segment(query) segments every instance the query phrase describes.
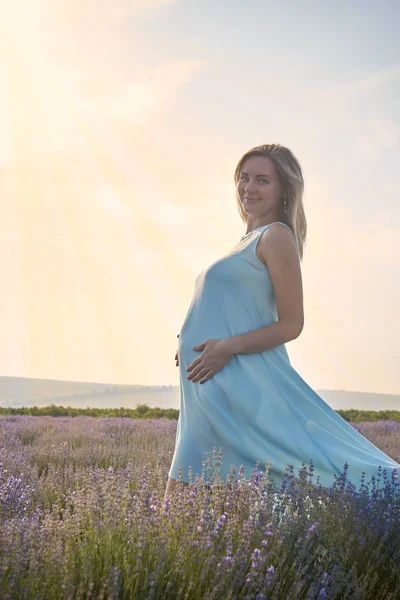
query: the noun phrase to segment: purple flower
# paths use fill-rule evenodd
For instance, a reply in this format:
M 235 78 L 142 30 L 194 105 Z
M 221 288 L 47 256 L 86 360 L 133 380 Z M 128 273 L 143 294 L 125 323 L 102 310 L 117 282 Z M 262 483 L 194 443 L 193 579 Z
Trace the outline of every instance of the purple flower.
M 318 523 L 315 523 L 311 525 L 308 530 L 305 537 L 307 538 L 305 539 L 310 539 L 310 538 L 315 530 L 318 528 Z

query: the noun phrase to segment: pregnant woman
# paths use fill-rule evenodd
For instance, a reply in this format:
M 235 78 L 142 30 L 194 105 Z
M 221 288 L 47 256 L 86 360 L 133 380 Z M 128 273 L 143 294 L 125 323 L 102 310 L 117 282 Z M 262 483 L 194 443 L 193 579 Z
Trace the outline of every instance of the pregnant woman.
M 223 481 L 235 465 L 237 472 L 242 464 L 247 479 L 258 461 L 260 470 L 264 470 L 268 462 L 272 463 L 270 471 L 278 487 L 289 463 L 296 471 L 312 459 L 315 468 L 313 481 L 319 475 L 321 485 L 330 487 L 348 462 L 347 479 L 358 486 L 363 471 L 368 481 L 380 465 L 391 475 L 391 469 L 400 469 L 400 465 L 360 434 L 320 397 L 291 366 L 285 343 L 298 337 L 303 329 L 303 295 L 300 263 L 307 230 L 303 204 L 304 185 L 301 167 L 292 152 L 280 144 L 268 144 L 251 149 L 243 155 L 234 171 L 239 214 L 247 226 L 246 232 L 230 252 L 201 272 L 196 279 L 194 295 L 181 329 L 176 359 L 180 373 L 180 413 L 177 427 L 175 451 L 170 468 L 165 497 L 172 492 L 182 467 L 182 482 L 189 483 L 188 469 L 192 469 L 194 476 L 201 475 L 207 452 L 222 448 L 223 457 L 219 472 Z

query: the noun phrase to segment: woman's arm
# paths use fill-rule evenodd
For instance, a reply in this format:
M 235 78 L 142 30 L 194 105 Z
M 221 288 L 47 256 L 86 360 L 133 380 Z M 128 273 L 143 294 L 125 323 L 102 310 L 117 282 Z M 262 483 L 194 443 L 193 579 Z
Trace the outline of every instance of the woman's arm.
M 278 321 L 258 329 L 228 338 L 225 341 L 232 354 L 247 354 L 261 352 L 283 344 L 298 337 L 304 327 L 303 290 L 299 255 L 293 232 L 284 226 L 277 223 L 267 228 L 262 234 L 257 247 L 261 256 L 267 267 L 273 286 L 278 316 Z

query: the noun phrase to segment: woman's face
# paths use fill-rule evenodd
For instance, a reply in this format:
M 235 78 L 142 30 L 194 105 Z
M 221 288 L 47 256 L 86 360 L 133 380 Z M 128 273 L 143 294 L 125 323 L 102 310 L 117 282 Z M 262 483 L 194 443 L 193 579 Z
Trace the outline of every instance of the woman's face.
M 279 214 L 282 206 L 281 193 L 281 187 L 273 161 L 267 157 L 257 156 L 251 156 L 243 162 L 237 183 L 237 187 L 239 198 L 245 212 L 254 219 L 262 219 L 271 215 Z

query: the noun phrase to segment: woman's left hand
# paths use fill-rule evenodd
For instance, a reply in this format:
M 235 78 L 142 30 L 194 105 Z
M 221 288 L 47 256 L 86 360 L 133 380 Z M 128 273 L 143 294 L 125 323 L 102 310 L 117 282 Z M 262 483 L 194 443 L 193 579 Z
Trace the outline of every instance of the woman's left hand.
M 209 339 L 194 347 L 193 350 L 202 351 L 202 354 L 191 363 L 187 370 L 190 374 L 188 380 L 195 382 L 202 378 L 200 384 L 204 383 L 223 368 L 233 356 L 226 339 Z

